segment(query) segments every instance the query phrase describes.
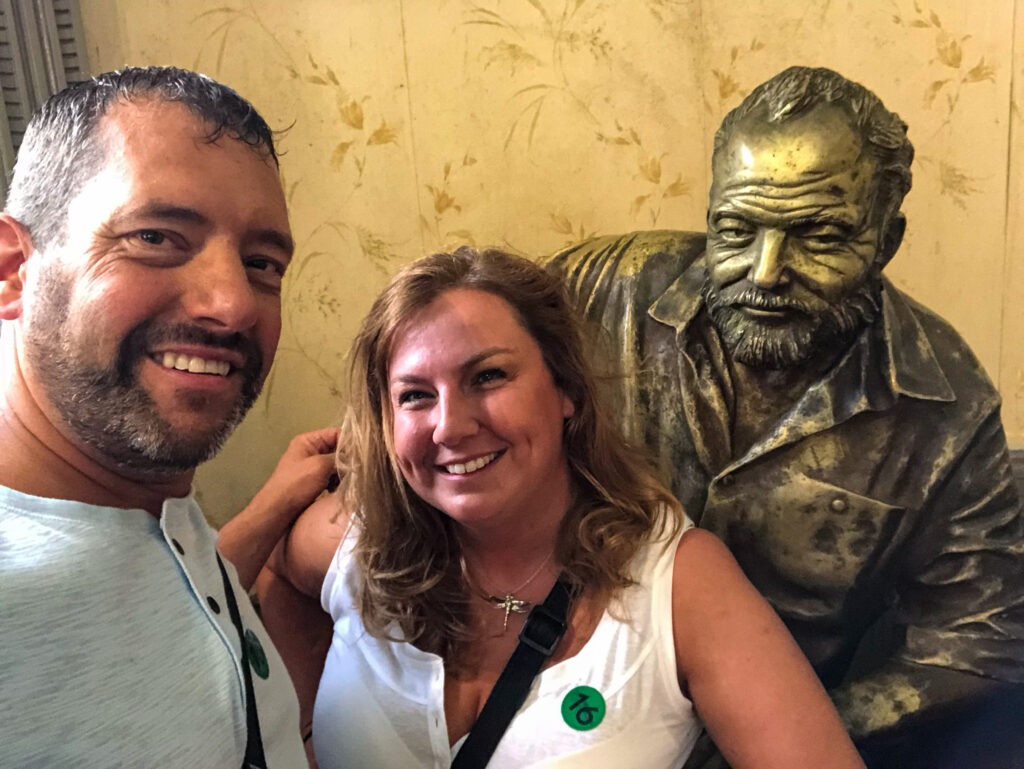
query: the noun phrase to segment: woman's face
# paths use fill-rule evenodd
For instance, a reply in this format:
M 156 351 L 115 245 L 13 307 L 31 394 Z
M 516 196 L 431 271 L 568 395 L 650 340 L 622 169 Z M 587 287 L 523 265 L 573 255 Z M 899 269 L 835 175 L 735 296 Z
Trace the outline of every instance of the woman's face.
M 534 339 L 522 326 L 513 307 L 496 295 L 473 289 L 450 289 L 410 318 L 398 336 L 389 360 L 389 397 L 392 411 L 395 452 L 403 475 L 418 496 L 465 526 L 560 519 L 570 502 L 569 472 L 562 441 L 563 421 L 574 413 L 573 404 L 556 386 Z

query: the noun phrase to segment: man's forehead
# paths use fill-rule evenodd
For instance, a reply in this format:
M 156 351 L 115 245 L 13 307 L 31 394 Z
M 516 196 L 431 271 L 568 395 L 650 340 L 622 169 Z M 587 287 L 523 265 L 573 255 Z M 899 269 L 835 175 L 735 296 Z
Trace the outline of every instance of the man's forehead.
M 796 117 L 780 122 L 769 123 L 762 113 L 755 112 L 736 124 L 726 142 L 715 155 L 714 170 L 715 182 L 722 182 L 732 176 L 789 179 L 835 173 L 854 169 L 869 158 L 865 155 L 863 139 L 843 109 L 833 105 L 822 105 Z
M 97 126 L 96 137 L 100 144 L 93 156 L 95 165 L 84 187 L 68 204 L 69 223 L 77 214 L 89 222 L 108 222 L 127 214 L 140 215 L 146 211 L 155 218 L 179 218 L 184 211 L 241 222 L 259 221 L 268 232 L 272 230 L 289 242 L 286 204 L 275 162 L 243 141 L 225 135 L 212 142 L 208 139 L 212 128 L 182 104 L 152 99 L 140 101 L 122 101 L 112 106 Z

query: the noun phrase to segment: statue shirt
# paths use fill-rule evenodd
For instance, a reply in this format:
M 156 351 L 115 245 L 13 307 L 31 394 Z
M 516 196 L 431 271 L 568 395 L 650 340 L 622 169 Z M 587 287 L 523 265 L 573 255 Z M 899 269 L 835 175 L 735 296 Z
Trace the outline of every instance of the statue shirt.
M 930 665 L 1020 683 L 1024 678 L 1024 525 L 1000 419 L 998 395 L 966 344 L 948 324 L 883 280 L 881 313 L 826 375 L 741 457 L 732 457 L 730 431 L 734 394 L 724 350 L 705 310 L 701 290 L 706 274 L 702 234 L 659 231 L 597 238 L 554 255 L 547 266 L 566 278 L 570 293 L 597 338 L 597 347 L 616 359 L 620 375 L 608 378 L 610 398 L 628 436 L 648 449 L 690 517 L 725 540 L 748 576 L 778 611 L 829 689 L 838 685 L 850 669 L 861 642 L 881 618 L 891 628 L 894 647 L 889 655 L 926 685 Z

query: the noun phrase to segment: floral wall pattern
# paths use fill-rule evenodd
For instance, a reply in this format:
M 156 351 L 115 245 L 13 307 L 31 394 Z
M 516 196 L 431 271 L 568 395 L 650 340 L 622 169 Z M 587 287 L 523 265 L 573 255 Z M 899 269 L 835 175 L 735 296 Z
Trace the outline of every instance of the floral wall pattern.
M 399 265 L 424 253 L 465 243 L 492 244 L 537 256 L 592 235 L 650 228 L 703 228 L 712 136 L 719 122 L 755 85 L 790 64 L 827 65 L 868 86 L 908 122 L 917 151 L 914 186 L 904 206 L 910 224 L 903 248 L 887 272 L 899 286 L 946 317 L 965 335 L 1004 396 L 1004 421 L 1013 446 L 1024 447 L 1024 294 L 1020 112 L 1024 97 L 1024 42 L 1024 11 L 999 0 L 768 0 L 755 4 L 737 0 L 432 0 L 217 0 L 81 0 L 92 69 L 97 72 L 129 64 L 175 64 L 209 72 L 250 98 L 282 134 L 282 168 L 298 250 L 284 290 L 285 327 L 277 362 L 259 404 L 219 458 L 200 471 L 196 488 L 212 518 L 223 521 L 247 501 L 293 433 L 338 420 L 344 404 L 345 353 L 354 330 L 377 290 Z

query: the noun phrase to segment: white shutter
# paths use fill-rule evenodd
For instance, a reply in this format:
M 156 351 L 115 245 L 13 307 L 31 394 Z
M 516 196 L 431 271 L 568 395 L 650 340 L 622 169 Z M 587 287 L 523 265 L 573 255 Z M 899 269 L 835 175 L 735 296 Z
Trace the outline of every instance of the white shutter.
M 0 0 L 0 87 L 3 97 L 0 118 L 0 153 L 5 191 L 16 153 L 33 110 L 69 83 L 85 79 L 89 76 L 78 0 Z

